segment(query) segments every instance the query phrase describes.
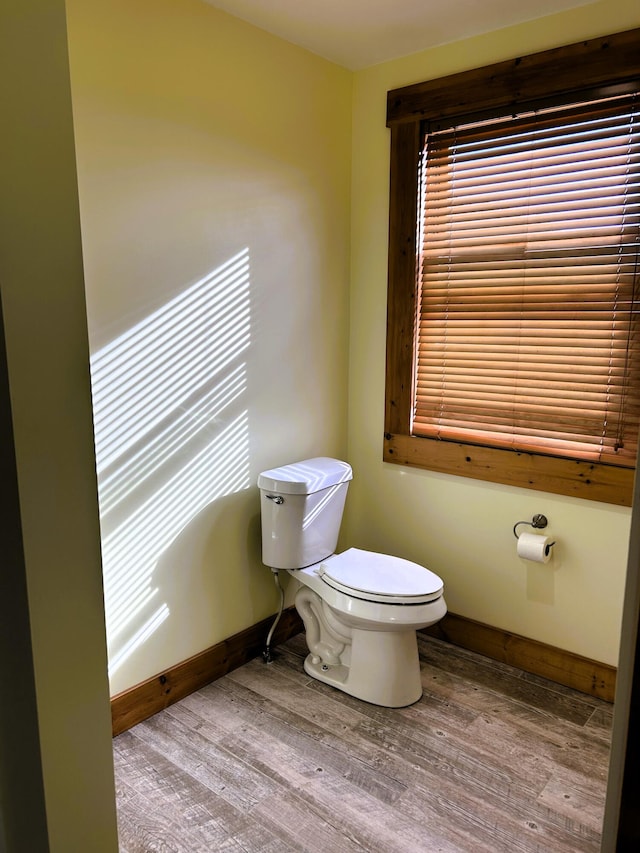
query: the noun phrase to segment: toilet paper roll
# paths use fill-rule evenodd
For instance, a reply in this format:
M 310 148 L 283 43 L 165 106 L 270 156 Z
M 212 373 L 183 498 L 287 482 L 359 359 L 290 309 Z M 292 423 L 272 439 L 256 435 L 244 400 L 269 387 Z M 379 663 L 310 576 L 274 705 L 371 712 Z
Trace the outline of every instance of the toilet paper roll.
M 545 563 L 549 562 L 551 555 L 551 549 L 552 541 L 550 537 L 531 533 L 524 532 L 519 535 L 517 543 L 517 555 L 528 560 L 540 563 Z

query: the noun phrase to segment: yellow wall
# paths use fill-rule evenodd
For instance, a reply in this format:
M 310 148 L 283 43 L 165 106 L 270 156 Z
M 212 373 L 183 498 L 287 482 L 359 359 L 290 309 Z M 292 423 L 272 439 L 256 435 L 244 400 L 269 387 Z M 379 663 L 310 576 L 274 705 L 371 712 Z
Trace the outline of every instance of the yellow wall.
M 71 69 L 96 424 L 111 685 L 114 694 L 270 615 L 278 603 L 270 574 L 260 563 L 257 474 L 265 468 L 315 454 L 347 456 L 355 468 L 343 543 L 383 550 L 424 562 L 444 577 L 451 611 L 610 663 L 616 663 L 630 513 L 623 509 L 384 465 L 382 461 L 388 188 L 388 132 L 384 126 L 387 89 L 639 24 L 635 1 L 598 2 L 549 18 L 417 54 L 353 74 L 195 0 L 67 0 Z M 558 543 L 550 566 L 526 565 L 515 556 L 514 522 L 544 512 Z
M 369 549 L 386 550 L 425 564 L 443 578 L 450 611 L 611 664 L 617 664 L 620 622 L 631 511 L 606 505 L 389 465 L 382 462 L 388 201 L 389 134 L 385 126 L 386 93 L 389 89 L 640 25 L 640 8 L 635 0 L 605 0 L 558 15 L 420 53 L 356 73 L 354 84 L 349 431 L 349 458 L 355 470 L 349 498 L 349 541 Z M 512 527 L 517 520 L 530 519 L 536 513 L 546 514 L 550 523 L 548 531 L 558 540 L 551 564 L 524 563 L 517 555 Z
M 108 692 L 97 498 L 92 436 L 87 334 L 64 4 L 63 0 L 8 0 L 0 6 L 0 80 L 3 126 L 0 142 L 0 283 L 6 342 L 6 361 L 0 373 L 7 374 L 11 400 L 3 393 L 1 556 L 2 658 L 3 689 L 0 736 L 0 850 L 107 853 L 117 848 L 110 710 Z M 29 715 L 24 673 L 16 672 L 16 660 L 29 667 L 35 707 Z M 20 588 L 22 596 L 5 595 Z
M 312 455 L 345 455 L 347 415 L 351 74 L 196 0 L 68 0 L 69 41 L 98 454 L 106 605 L 112 693 L 118 692 L 274 613 L 277 601 L 273 578 L 260 560 L 257 476 L 261 470 Z

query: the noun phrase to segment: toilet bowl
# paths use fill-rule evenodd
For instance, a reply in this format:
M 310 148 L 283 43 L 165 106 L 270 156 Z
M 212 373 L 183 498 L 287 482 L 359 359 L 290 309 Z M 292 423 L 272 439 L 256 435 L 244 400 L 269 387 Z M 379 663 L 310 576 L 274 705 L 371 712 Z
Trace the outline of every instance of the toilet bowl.
M 416 631 L 440 620 L 446 613 L 442 579 L 423 566 L 394 556 L 353 548 L 338 554 L 335 550 L 351 469 L 346 463 L 323 456 L 264 472 L 258 479 L 261 494 L 263 562 L 275 571 L 284 569 L 300 583 L 294 602 L 304 624 L 309 653 L 303 667 L 310 676 L 367 702 L 388 707 L 403 707 L 419 700 L 422 693 Z
M 316 565 L 291 573 L 302 585 L 295 597 L 295 605 L 304 622 L 309 653 L 304 664 L 305 671 L 311 676 L 368 702 L 389 707 L 403 707 L 419 700 L 422 693 L 416 631 L 440 620 L 446 612 L 441 579 L 430 571 L 414 563 L 394 557 L 353 548 Z

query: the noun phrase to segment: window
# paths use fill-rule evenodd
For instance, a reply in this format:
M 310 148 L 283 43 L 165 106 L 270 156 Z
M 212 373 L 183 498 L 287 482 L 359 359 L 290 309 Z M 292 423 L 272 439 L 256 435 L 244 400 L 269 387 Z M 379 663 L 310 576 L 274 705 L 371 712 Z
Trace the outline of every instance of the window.
M 640 410 L 640 325 L 637 306 L 640 197 L 640 105 L 637 98 L 639 30 L 389 92 L 388 123 L 392 131 L 385 460 L 619 504 L 630 504 Z M 520 91 L 517 103 L 509 94 Z

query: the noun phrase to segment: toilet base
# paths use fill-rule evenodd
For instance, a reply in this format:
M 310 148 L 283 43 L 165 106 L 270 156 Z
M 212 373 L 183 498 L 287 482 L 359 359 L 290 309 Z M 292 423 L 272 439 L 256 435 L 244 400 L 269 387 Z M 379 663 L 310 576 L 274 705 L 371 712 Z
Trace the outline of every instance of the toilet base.
M 316 656 L 310 653 L 304 661 L 305 672 L 315 679 L 372 704 L 393 708 L 405 707 L 418 701 L 422 695 L 422 689 L 416 630 L 394 631 L 373 631 L 354 628 L 352 632 L 349 664 L 326 665 Z

